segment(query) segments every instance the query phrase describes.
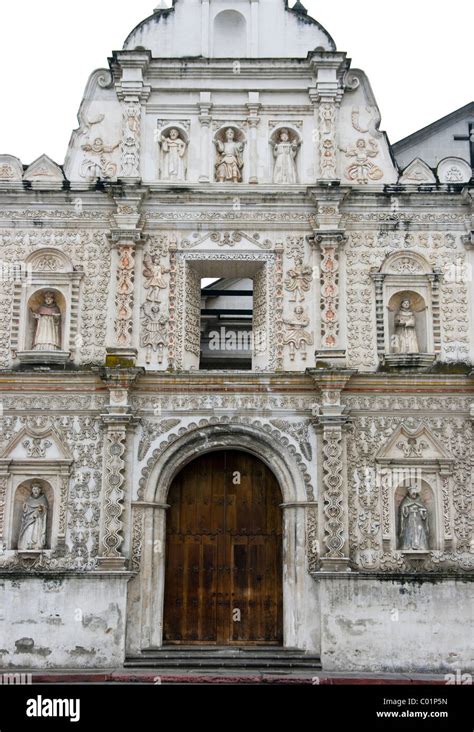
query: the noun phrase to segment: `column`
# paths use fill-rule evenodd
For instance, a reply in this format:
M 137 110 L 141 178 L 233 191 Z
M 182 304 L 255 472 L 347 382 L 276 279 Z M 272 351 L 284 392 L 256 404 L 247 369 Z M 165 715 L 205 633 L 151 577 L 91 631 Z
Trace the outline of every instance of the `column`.
M 204 58 L 209 57 L 210 53 L 209 35 L 210 27 L 210 4 L 209 0 L 201 0 L 202 5 L 201 16 L 201 53 Z
M 247 105 L 249 113 L 248 121 L 249 129 L 249 178 L 248 182 L 251 184 L 258 184 L 258 148 L 257 129 L 260 122 L 259 111 L 261 106 L 259 102 L 259 92 L 249 92 L 249 101 Z
M 120 51 L 115 55 L 114 60 L 117 65 L 116 71 L 120 70 L 121 74 L 116 74 L 115 88 L 118 98 L 122 104 L 122 134 L 120 168 L 118 176 L 124 183 L 130 182 L 132 184 L 141 178 L 141 166 L 140 162 L 141 148 L 142 105 L 146 102 L 151 92 L 151 87 L 144 81 L 151 57 L 150 51 L 140 51 L 128 52 Z
M 141 127 L 141 104 L 138 96 L 126 96 L 124 100 L 123 111 L 123 122 L 121 152 L 121 158 L 119 178 L 125 180 L 130 179 L 132 180 L 141 178 L 140 165 Z
M 251 6 L 251 29 L 250 52 L 250 56 L 254 58 L 258 56 L 259 47 L 259 28 L 258 5 L 258 0 L 250 0 Z
M 199 183 L 208 183 L 214 181 L 214 176 L 211 175 L 211 170 L 213 158 L 213 152 L 211 149 L 211 124 L 212 120 L 211 111 L 212 105 L 210 92 L 200 92 L 199 115 L 199 119 L 201 126 L 200 164 L 200 168 Z
M 342 219 L 341 207 L 347 193 L 346 191 L 331 191 L 327 190 L 313 194 L 317 207 L 317 215 L 313 225 L 313 235 L 309 240 L 319 259 L 318 267 L 320 282 L 320 300 L 319 304 L 320 320 L 320 331 L 319 342 L 316 352 L 316 360 L 323 359 L 325 364 L 331 367 L 345 367 L 346 359 L 346 349 L 343 340 L 345 333 L 345 325 L 341 320 L 341 282 L 340 253 L 346 241 L 345 232 L 341 225 Z
M 371 273 L 371 277 L 375 284 L 376 316 L 377 342 L 377 350 L 379 359 L 383 359 L 385 352 L 385 334 L 384 311 L 384 303 L 383 294 L 385 274 L 381 273 Z
M 320 345 L 316 352 L 316 360 L 321 359 L 328 360 L 334 365 L 344 365 L 346 356 L 346 349 L 341 346 L 340 319 L 340 262 L 339 253 L 345 241 L 344 235 L 339 232 L 318 232 L 313 237 L 313 247 L 319 251 L 320 297 L 319 310 L 321 314 Z
M 349 512 L 345 428 L 349 421 L 349 414 L 341 403 L 341 394 L 347 383 L 355 371 L 335 371 L 319 369 L 308 370 L 320 390 L 320 399 L 314 424 L 319 440 L 319 454 L 322 466 L 321 475 L 322 521 L 321 534 L 321 571 L 334 572 L 350 572 L 349 547 Z
M 137 422 L 132 414 L 129 402 L 131 386 L 141 371 L 134 369 L 106 369 L 103 377 L 109 391 L 109 400 L 106 413 L 101 416 L 104 427 L 102 491 L 101 500 L 99 565 L 101 569 L 122 571 L 127 569 L 130 548 L 131 518 L 132 462 L 129 458 L 130 436 Z
M 137 277 L 137 262 L 136 257 L 138 248 L 142 246 L 141 231 L 127 231 L 114 229 L 111 234 L 112 244 L 115 250 L 115 257 L 116 269 L 112 345 L 107 347 L 107 366 L 114 366 L 119 365 L 126 366 L 134 366 L 138 353 L 137 347 L 138 333 L 135 327 L 135 309 L 139 304 L 135 297 L 135 284 Z
M 316 86 L 309 89 L 309 96 L 314 106 L 315 128 L 314 142 L 317 163 L 316 168 L 316 179 L 318 184 L 331 186 L 340 182 L 337 169 L 338 154 L 337 118 L 342 95 L 342 91 L 339 86 L 338 75 L 338 62 L 321 64 L 316 57 L 311 61 L 316 77 Z

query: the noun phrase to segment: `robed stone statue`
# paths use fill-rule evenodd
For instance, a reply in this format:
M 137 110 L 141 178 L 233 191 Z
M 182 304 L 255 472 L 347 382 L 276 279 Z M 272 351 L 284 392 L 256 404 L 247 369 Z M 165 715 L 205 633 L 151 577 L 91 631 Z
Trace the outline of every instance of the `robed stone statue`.
M 428 511 L 426 506 L 420 497 L 420 488 L 415 485 L 408 487 L 407 494 L 400 504 L 399 511 L 399 547 L 401 550 L 414 551 L 427 551 L 429 548 L 429 534 L 430 530 L 429 523 Z
M 18 544 L 18 550 L 23 551 L 38 551 L 45 548 L 47 539 L 47 524 L 49 505 L 46 497 L 40 485 L 35 482 L 32 486 L 30 496 L 25 500 L 23 507 Z
M 61 350 L 60 323 L 61 317 L 61 312 L 56 302 L 54 293 L 48 292 L 43 295 L 44 302 L 32 313 L 36 321 L 36 326 L 33 344 L 33 351 L 56 351 Z
M 399 309 L 395 316 L 395 326 L 393 344 L 393 349 L 394 353 L 404 354 L 419 353 L 419 346 L 416 331 L 416 316 L 412 308 L 410 300 L 407 298 L 402 301 Z
M 225 141 L 215 140 L 215 144 L 218 152 L 216 164 L 216 180 L 219 182 L 232 182 L 237 183 L 242 181 L 243 157 L 244 143 L 236 141 L 234 129 L 229 127 L 225 132 Z

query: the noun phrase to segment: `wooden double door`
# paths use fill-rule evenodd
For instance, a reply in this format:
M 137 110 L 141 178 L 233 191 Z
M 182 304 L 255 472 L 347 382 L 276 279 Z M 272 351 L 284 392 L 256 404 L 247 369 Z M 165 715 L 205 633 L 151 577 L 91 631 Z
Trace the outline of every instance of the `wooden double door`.
M 274 475 L 258 458 L 244 452 L 227 450 L 204 454 L 186 466 L 173 481 L 168 498 L 165 593 L 164 624 L 164 643 L 216 645 L 282 644 L 282 501 L 280 489 Z

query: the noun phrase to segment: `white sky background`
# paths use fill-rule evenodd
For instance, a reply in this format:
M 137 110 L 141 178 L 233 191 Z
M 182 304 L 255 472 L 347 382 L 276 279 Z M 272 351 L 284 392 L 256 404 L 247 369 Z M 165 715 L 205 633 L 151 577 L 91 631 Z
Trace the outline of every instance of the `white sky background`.
M 106 66 L 111 51 L 120 49 L 126 37 L 136 24 L 153 12 L 158 0 L 134 0 L 133 4 L 114 0 L 3 0 L 0 5 L 0 26 L 3 32 L 0 47 L 0 87 L 2 95 L 2 112 L 0 116 L 0 153 L 10 153 L 29 164 L 44 152 L 59 163 L 63 163 L 72 130 L 78 126 L 77 113 L 88 77 L 94 69 Z M 394 142 L 473 100 L 474 90 L 471 46 L 474 15 L 472 0 L 399 0 L 390 3 L 379 0 L 303 0 L 310 14 L 324 26 L 333 37 L 339 50 L 347 52 L 354 68 L 361 68 L 368 74 L 382 115 L 382 127 Z

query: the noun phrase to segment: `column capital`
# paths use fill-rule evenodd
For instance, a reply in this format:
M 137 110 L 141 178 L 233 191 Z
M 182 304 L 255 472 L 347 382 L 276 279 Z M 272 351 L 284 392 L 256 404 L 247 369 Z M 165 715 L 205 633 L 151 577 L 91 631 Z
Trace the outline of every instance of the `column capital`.
M 347 242 L 347 237 L 344 230 L 338 229 L 333 230 L 323 230 L 325 231 L 315 230 L 313 234 L 307 237 L 309 243 L 313 246 L 317 245 L 322 247 L 327 246 L 341 248 Z
M 357 370 L 351 369 L 315 369 L 311 368 L 306 370 L 307 374 L 312 377 L 314 382 L 321 391 L 333 391 L 342 392 L 352 377 L 358 373 Z

